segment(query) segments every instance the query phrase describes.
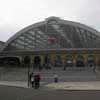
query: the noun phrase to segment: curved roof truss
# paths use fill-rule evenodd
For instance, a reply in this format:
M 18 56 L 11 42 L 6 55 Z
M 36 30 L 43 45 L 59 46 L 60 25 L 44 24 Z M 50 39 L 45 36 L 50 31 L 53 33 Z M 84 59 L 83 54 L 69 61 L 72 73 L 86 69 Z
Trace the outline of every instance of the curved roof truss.
M 62 41 L 62 43 L 57 43 L 59 44 L 58 47 L 59 47 L 64 43 L 66 43 L 66 45 L 70 45 L 67 47 L 72 48 L 77 48 L 80 44 L 77 45 L 77 47 L 74 46 L 74 41 L 80 41 L 78 40 L 77 40 L 77 36 L 80 38 L 85 38 L 89 36 L 85 36 L 85 37 L 82 35 L 81 34 L 85 33 L 83 34 L 90 32 L 88 33 L 92 34 L 96 36 L 96 40 L 98 36 L 98 41 L 100 37 L 100 33 L 94 29 L 82 24 L 70 21 L 62 20 L 56 17 L 49 17 L 51 18 L 47 18 L 45 21 L 31 25 L 25 28 L 18 32 L 9 39 L 6 43 L 3 49 L 3 50 L 11 44 L 11 43 L 19 38 L 19 40 L 24 41 L 23 37 L 23 36 L 27 38 L 24 38 L 27 40 L 24 40 L 29 42 L 27 42 L 28 44 L 28 45 L 32 43 L 28 41 L 34 41 L 33 40 L 33 38 L 30 38 L 33 37 L 34 37 L 35 32 L 37 35 L 38 33 L 40 38 L 39 39 L 41 39 L 40 43 L 41 45 L 42 45 L 47 42 L 44 38 L 47 38 L 47 36 L 51 34 L 52 32 L 52 28 L 56 31 L 54 32 L 53 31 L 53 35 L 54 35 L 58 38 L 56 39 L 63 40 Z M 77 34 L 78 33 L 78 35 L 76 35 L 76 37 L 73 42 L 71 41 L 73 40 L 69 39 L 69 34 L 65 34 L 67 32 L 68 32 L 72 34 L 73 35 L 75 35 L 71 33 L 73 33 Z M 43 32 L 38 28 L 44 25 L 45 29 L 44 31 L 46 32 Z M 54 33 L 62 33 L 60 35 L 60 39 L 59 38 L 59 36 Z M 69 30 L 64 27 L 63 26 L 65 26 L 69 27 L 70 30 Z M 86 46 L 82 46 L 85 45 L 81 43 L 82 47 L 84 48 Z M 66 46 L 62 46 L 61 48 L 67 48 Z M 51 32 L 50 34 L 50 31 L 48 35 L 48 30 L 50 30 Z M 48 26 L 52 26 L 51 27 L 51 30 L 50 27 L 48 29 Z M 28 34 L 29 34 L 32 36 L 31 37 L 29 37 Z M 39 42 L 37 37 L 36 40 L 37 38 L 37 42 Z M 44 39 L 46 41 L 43 41 L 42 40 Z M 88 46 L 86 47 L 90 48 Z M 59 26 L 61 26 L 62 24 L 62 27 Z M 82 41 L 81 39 L 80 42 Z M 64 28 L 65 30 L 63 30 Z M 66 32 L 64 31 L 66 30 Z M 42 44 L 41 42 L 41 40 L 42 42 Z M 85 42 L 87 42 L 86 40 Z M 95 42 L 94 40 L 93 42 Z M 91 44 L 87 44 L 89 45 Z

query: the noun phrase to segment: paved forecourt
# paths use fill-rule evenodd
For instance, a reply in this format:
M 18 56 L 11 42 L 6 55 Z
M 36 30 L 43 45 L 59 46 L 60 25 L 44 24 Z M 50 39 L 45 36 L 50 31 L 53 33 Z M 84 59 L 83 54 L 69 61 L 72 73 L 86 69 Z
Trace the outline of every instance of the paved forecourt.
M 79 68 L 81 69 L 77 69 L 71 70 L 73 69 L 68 69 L 64 71 L 63 72 L 62 68 L 54 68 L 50 70 L 45 70 L 44 68 L 41 72 L 42 78 L 41 82 L 41 86 L 46 86 L 46 88 L 64 89 L 70 90 L 71 89 L 77 90 L 77 89 L 81 90 L 85 89 L 86 90 L 88 89 L 93 90 L 100 89 L 99 86 L 100 88 L 99 84 L 100 78 L 98 73 L 92 71 L 92 69 L 85 69 Z M 27 76 L 28 76 L 27 72 L 27 68 L 9 68 L 9 70 L 6 69 L 4 73 L 1 74 L 0 79 L 0 85 L 3 85 L 14 86 L 28 88 L 27 84 L 28 84 L 27 80 L 28 80 Z M 58 83 L 56 84 L 54 84 L 54 75 L 57 74 L 58 76 Z M 35 69 L 34 72 L 34 74 L 38 72 L 39 72 L 39 71 Z

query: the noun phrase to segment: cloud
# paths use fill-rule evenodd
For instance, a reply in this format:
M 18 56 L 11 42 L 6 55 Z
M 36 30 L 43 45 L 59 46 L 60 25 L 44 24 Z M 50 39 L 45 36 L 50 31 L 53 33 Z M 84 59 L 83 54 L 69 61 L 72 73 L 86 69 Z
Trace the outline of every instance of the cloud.
M 59 17 L 63 19 L 63 18 L 67 20 L 75 21 L 82 22 L 80 23 L 86 24 L 95 28 L 100 31 L 100 21 L 99 23 L 100 15 L 100 10 L 99 3 L 100 5 L 100 0 L 0 0 L 0 35 L 0 40 L 4 40 L 5 41 L 14 34 L 21 29 L 31 24 L 41 21 L 50 16 L 55 16 Z

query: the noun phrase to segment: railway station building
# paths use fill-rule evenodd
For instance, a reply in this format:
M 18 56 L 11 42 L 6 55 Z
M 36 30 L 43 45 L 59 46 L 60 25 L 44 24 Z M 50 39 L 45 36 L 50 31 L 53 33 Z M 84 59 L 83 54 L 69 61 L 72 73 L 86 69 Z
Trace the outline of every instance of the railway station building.
M 22 65 L 26 56 L 30 57 L 31 61 L 32 64 L 36 64 L 38 61 L 41 66 L 52 64 L 55 67 L 59 67 L 64 65 L 69 67 L 70 66 L 77 66 L 75 67 L 82 66 L 90 66 L 95 65 L 99 66 L 100 64 L 100 32 L 86 25 L 76 22 L 64 20 L 54 16 L 52 17 L 46 18 L 44 21 L 36 23 L 27 27 L 26 27 L 15 34 L 4 43 L 5 42 L 0 42 L 0 64 L 12 64 L 10 65 L 17 64 L 15 65 L 19 64 Z

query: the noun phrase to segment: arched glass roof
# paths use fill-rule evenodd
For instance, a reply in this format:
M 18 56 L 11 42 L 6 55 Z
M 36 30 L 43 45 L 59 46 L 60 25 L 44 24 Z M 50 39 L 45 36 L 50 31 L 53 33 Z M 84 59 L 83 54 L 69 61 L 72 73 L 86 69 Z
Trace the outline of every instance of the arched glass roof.
M 4 48 L 2 49 L 7 50 L 26 50 L 43 49 L 52 49 L 69 48 L 98 48 L 100 47 L 99 42 L 100 44 L 100 33 L 93 29 L 85 25 L 78 23 L 64 20 L 60 19 L 57 17 L 50 17 L 45 20 L 45 21 L 31 25 L 25 28 L 18 32 L 7 41 Z

